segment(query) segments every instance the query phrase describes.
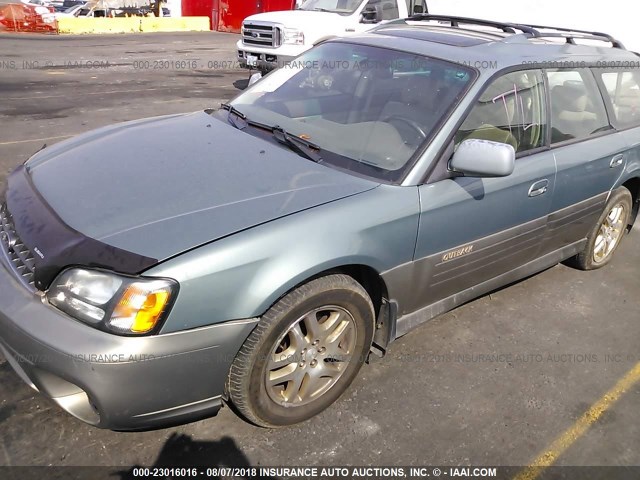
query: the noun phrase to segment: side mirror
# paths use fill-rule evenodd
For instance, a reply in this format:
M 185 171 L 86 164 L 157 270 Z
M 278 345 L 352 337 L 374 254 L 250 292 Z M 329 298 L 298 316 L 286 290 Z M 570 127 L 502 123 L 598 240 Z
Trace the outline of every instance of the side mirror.
M 256 73 L 252 74 L 250 78 L 248 83 L 248 87 L 251 86 L 263 78 L 261 71 Z
M 364 8 L 361 14 L 362 18 L 360 23 L 369 24 L 376 24 L 382 21 L 383 16 L 382 7 L 381 5 L 369 5 Z
M 508 144 L 478 139 L 470 139 L 462 142 L 458 147 L 449 164 L 450 169 L 470 177 L 503 177 L 508 176 L 514 171 L 515 165 L 515 152 L 514 147 Z

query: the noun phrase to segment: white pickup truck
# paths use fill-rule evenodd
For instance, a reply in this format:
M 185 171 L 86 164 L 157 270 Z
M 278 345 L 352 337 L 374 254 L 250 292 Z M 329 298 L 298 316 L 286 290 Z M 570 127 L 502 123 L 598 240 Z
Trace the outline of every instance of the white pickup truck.
M 306 0 L 295 10 L 264 13 L 250 16 L 245 19 L 242 26 L 241 39 L 237 44 L 240 66 L 266 71 L 284 65 L 317 43 L 328 38 L 362 32 L 372 28 L 382 22 L 407 17 L 410 11 L 414 13 L 422 12 L 421 2 L 414 0 Z

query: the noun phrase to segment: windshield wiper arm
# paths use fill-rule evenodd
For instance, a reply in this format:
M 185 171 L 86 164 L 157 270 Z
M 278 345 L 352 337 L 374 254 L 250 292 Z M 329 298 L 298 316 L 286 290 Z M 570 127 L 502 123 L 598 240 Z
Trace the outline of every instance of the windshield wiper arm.
M 281 127 L 276 125 L 272 128 L 273 136 L 278 142 L 288 146 L 292 150 L 304 157 L 317 163 L 322 162 L 322 157 L 318 154 L 321 149 L 318 145 L 296 136 L 289 133 Z
M 232 105 L 228 103 L 222 103 L 221 108 L 229 112 L 227 119 L 236 128 L 242 130 L 248 126 L 271 131 L 275 139 L 280 143 L 287 146 L 292 150 L 304 157 L 317 163 L 323 160 L 318 152 L 322 149 L 318 145 L 291 134 L 278 125 L 271 127 L 268 125 L 253 121 L 248 119 L 245 114 L 238 110 Z M 236 121 L 232 119 L 231 114 L 235 115 L 243 121 L 244 125 L 240 126 Z
M 220 105 L 223 110 L 228 110 L 229 114 L 228 113 L 227 119 L 232 125 L 238 129 L 242 130 L 242 129 L 246 128 L 247 116 L 229 103 L 224 103 Z M 235 115 L 246 122 L 242 127 L 238 125 L 235 120 L 232 119 L 231 114 Z

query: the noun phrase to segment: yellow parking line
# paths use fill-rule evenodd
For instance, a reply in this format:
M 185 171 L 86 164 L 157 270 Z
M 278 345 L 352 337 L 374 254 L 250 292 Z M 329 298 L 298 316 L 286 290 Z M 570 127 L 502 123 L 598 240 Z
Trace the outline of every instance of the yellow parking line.
M 0 142 L 0 146 L 4 145 L 8 145 L 25 143 L 45 141 L 49 140 L 69 138 L 77 134 L 71 134 L 73 135 L 68 135 L 49 137 L 33 139 L 29 139 L 12 141 Z
M 542 453 L 527 467 L 514 478 L 514 480 L 535 480 L 542 472 L 545 468 L 550 466 L 574 443 L 588 430 L 590 426 L 596 422 L 627 390 L 640 380 L 640 361 L 618 381 L 615 386 L 606 393 L 594 404 L 568 429 L 563 433 L 551 444 L 549 448 Z

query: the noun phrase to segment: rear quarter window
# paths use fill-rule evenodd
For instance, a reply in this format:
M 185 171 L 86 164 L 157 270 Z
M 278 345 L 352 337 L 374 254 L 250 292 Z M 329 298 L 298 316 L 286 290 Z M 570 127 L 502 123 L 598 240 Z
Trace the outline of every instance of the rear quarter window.
M 604 86 L 605 95 L 611 104 L 614 116 L 616 127 L 621 128 L 628 128 L 640 126 L 640 70 L 628 71 L 619 71 L 600 71 L 597 73 L 600 77 Z

